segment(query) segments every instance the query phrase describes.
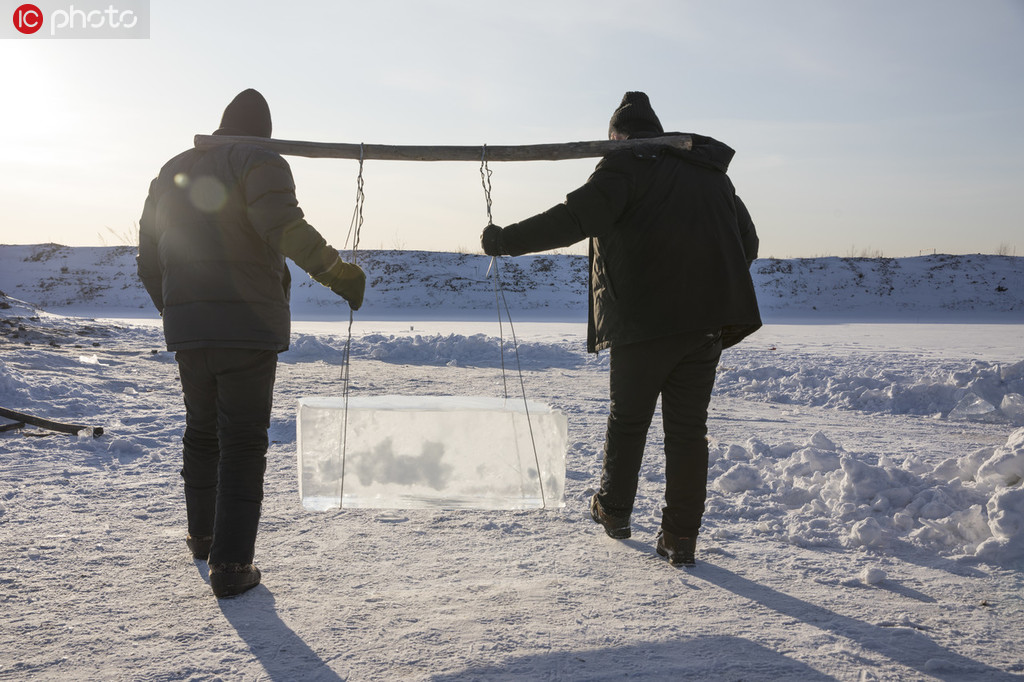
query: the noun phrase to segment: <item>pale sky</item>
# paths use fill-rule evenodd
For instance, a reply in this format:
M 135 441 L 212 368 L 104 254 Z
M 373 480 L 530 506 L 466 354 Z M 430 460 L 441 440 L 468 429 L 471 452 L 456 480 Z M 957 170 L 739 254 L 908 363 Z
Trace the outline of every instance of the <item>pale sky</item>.
M 443 1 L 219 2 L 152 0 L 149 40 L 0 40 L 0 244 L 119 245 L 133 241 L 149 182 L 164 162 L 216 128 L 225 106 L 239 90 L 255 87 L 270 101 L 276 138 L 330 142 L 431 145 L 530 144 L 606 139 L 608 119 L 626 90 L 645 90 L 666 129 L 710 135 L 737 150 L 729 173 L 758 226 L 762 257 L 880 255 L 898 257 L 932 253 L 1024 253 L 1024 0 L 647 0 Z M 361 247 L 477 252 L 486 211 L 478 163 L 370 161 L 364 166 L 365 200 Z M 494 223 L 509 224 L 551 207 L 586 180 L 597 159 L 572 161 L 491 163 Z M 357 161 L 289 157 L 305 216 L 335 247 L 343 248 L 354 204 Z

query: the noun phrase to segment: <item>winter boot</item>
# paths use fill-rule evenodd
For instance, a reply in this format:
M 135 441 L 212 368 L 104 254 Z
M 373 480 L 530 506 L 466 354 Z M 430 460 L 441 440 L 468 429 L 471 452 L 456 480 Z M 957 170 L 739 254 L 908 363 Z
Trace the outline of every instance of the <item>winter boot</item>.
M 605 512 L 601 506 L 598 498 L 598 494 L 595 493 L 591 500 L 590 509 L 592 519 L 603 526 L 607 535 L 612 538 L 617 539 L 627 539 L 631 537 L 630 516 L 626 515 L 625 517 L 612 515 Z
M 212 536 L 206 536 L 194 537 L 189 534 L 186 538 L 186 543 L 194 559 L 203 561 L 207 561 L 210 553 L 212 542 Z
M 210 565 L 210 585 L 216 597 L 223 598 L 238 595 L 258 585 L 261 579 L 261 572 L 252 564 L 227 563 Z
M 695 566 L 695 550 L 696 538 L 678 536 L 662 529 L 658 532 L 657 547 L 657 554 L 667 558 L 671 564 L 690 567 Z

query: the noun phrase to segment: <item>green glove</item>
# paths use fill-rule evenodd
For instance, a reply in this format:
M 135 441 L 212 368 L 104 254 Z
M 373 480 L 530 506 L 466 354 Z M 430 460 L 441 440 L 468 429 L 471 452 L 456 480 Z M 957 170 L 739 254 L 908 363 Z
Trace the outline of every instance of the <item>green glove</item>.
M 342 261 L 340 256 L 327 270 L 312 277 L 318 282 L 329 288 L 348 302 L 353 310 L 358 310 L 362 305 L 365 289 L 366 275 L 359 266 Z

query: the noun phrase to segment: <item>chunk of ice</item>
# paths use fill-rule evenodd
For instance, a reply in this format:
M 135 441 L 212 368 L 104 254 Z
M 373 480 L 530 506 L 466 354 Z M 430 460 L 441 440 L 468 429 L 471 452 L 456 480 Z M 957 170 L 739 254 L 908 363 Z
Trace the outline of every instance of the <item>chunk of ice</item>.
M 1016 393 L 1008 393 L 1003 398 L 1000 405 L 1000 411 L 1016 424 L 1024 425 L 1024 396 Z
M 343 397 L 306 397 L 299 399 L 297 426 L 299 490 L 303 506 L 314 511 L 335 508 L 435 508 L 514 509 L 559 508 L 564 506 L 565 457 L 567 448 L 567 422 L 564 414 L 540 402 L 481 397 L 441 396 L 376 396 L 348 398 L 347 416 Z
M 997 408 L 986 400 L 973 393 L 967 393 L 950 412 L 948 416 L 949 419 L 959 419 L 981 421 L 991 421 L 993 417 L 998 417 Z

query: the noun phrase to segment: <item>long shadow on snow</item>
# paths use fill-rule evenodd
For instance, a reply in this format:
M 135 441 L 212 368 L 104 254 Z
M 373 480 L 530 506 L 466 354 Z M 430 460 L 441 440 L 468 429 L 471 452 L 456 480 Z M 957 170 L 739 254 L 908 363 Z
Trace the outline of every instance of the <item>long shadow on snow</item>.
M 887 549 L 890 554 L 898 556 L 904 561 L 926 568 L 942 570 L 954 575 L 966 577 L 983 577 L 987 575 L 984 571 L 969 565 L 970 557 L 952 559 L 943 557 L 901 539 L 893 539 Z
M 218 600 L 221 611 L 263 667 L 269 679 L 278 682 L 291 682 L 298 678 L 326 682 L 339 682 L 343 679 L 284 622 L 277 613 L 273 594 L 262 584 L 239 597 Z
M 723 679 L 765 679 L 813 681 L 834 679 L 801 663 L 746 639 L 726 636 L 714 636 L 598 649 L 560 651 L 514 658 L 499 664 L 471 668 L 464 671 L 434 675 L 431 682 L 487 681 L 541 679 L 601 681 L 626 678 L 669 680 L 678 679 L 718 680 Z
M 889 628 L 873 625 L 835 612 L 791 596 L 742 577 L 722 567 L 703 562 L 690 575 L 700 578 L 740 596 L 799 621 L 854 641 L 865 649 L 878 653 L 896 662 L 934 678 L 953 681 L 976 680 L 994 681 L 999 680 L 1019 680 L 1019 677 L 945 649 L 919 631 L 902 628 Z

